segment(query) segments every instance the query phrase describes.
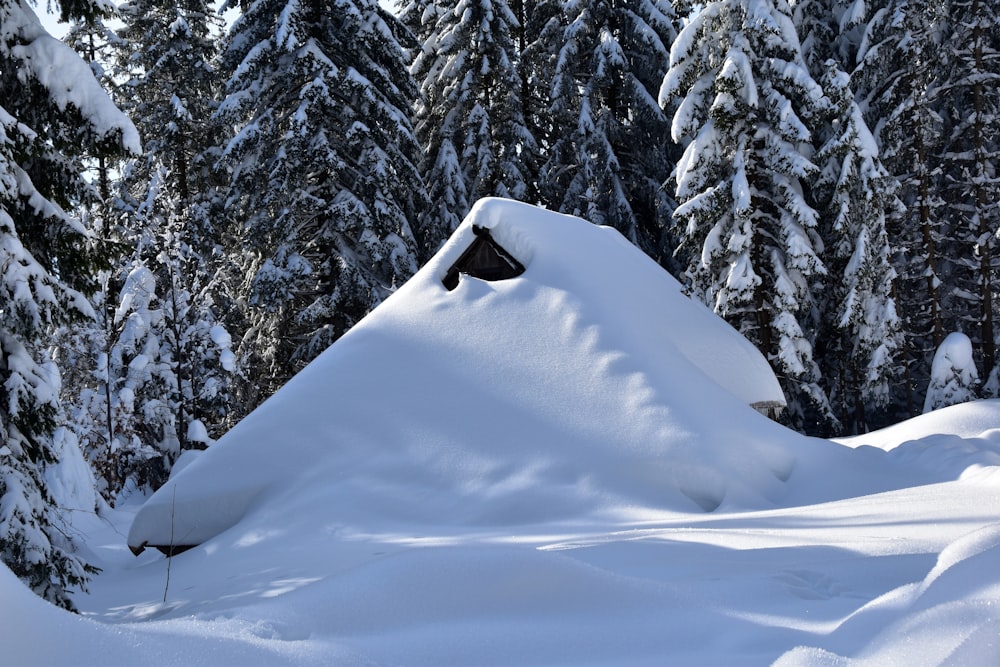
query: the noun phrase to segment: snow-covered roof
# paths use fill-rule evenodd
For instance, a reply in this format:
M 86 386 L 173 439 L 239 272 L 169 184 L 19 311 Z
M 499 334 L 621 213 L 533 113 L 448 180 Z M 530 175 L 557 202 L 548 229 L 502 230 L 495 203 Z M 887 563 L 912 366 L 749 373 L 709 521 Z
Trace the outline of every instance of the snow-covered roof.
M 711 510 L 724 502 L 761 506 L 778 496 L 794 464 L 794 454 L 781 443 L 797 437 L 749 409 L 749 403 L 785 403 L 777 382 L 761 353 L 720 318 L 682 293 L 681 285 L 614 230 L 512 201 L 481 200 L 447 243 L 410 281 L 158 492 L 139 510 L 128 537 L 129 545 L 197 545 L 238 523 L 244 515 L 280 497 L 293 505 L 320 496 L 333 515 L 362 524 L 376 515 L 380 523 L 415 519 L 462 524 L 536 522 L 642 506 Z M 474 226 L 489 230 L 491 237 L 526 269 L 516 278 L 491 282 L 463 275 L 452 291 L 441 282 L 475 237 Z

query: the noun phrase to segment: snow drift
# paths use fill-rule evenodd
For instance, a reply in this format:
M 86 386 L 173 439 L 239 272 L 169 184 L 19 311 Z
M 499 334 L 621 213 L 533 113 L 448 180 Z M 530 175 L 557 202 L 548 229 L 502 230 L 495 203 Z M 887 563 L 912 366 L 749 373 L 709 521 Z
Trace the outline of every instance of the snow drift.
M 753 346 L 707 308 L 683 295 L 679 284 L 615 231 L 522 204 L 493 199 L 480 202 L 440 252 L 414 278 L 189 467 L 157 492 L 135 517 L 128 545 L 198 545 L 239 521 L 248 511 L 309 480 L 325 485 L 329 511 L 348 522 L 364 522 L 366 513 L 401 522 L 496 524 L 546 521 L 592 513 L 609 515 L 643 507 L 713 510 L 725 501 L 757 508 L 780 498 L 796 457 L 784 443 L 797 439 L 747 406 L 783 404 L 782 392 L 766 362 Z M 464 275 L 454 292 L 446 289 L 441 280 L 474 238 L 473 227 L 484 228 L 527 269 L 517 278 L 492 283 Z M 732 416 L 721 424 L 711 415 L 716 411 Z M 414 480 L 423 491 L 413 497 Z

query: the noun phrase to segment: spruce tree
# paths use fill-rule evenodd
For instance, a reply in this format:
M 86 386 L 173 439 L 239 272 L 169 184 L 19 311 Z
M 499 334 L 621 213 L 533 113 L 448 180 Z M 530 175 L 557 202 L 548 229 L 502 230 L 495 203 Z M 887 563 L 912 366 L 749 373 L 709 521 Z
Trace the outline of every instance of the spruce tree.
M 557 0 L 539 0 L 535 2 L 520 2 L 518 16 L 521 26 L 520 34 L 523 38 L 523 48 L 520 55 L 522 90 L 521 101 L 526 122 L 537 144 L 537 172 L 550 155 L 552 144 L 560 135 L 556 129 L 557 121 L 549 111 L 551 104 L 550 95 L 558 56 L 562 47 L 564 21 L 562 17 L 562 3 Z M 515 3 L 515 12 L 519 3 Z
M 471 207 L 455 143 L 451 137 L 441 137 L 435 154 L 431 154 L 425 145 L 420 170 L 427 189 L 428 207 L 419 214 L 414 230 L 418 244 L 418 260 L 430 257 L 457 226 Z M 399 20 L 413 33 L 417 43 L 412 52 L 410 71 L 418 83 L 440 74 L 436 70 L 441 64 L 437 56 L 438 44 L 437 25 L 448 8 L 427 0 L 413 0 L 400 9 Z M 426 113 L 426 104 L 432 91 L 423 91 L 415 101 L 414 108 L 417 114 Z M 421 133 L 418 120 L 418 134 L 424 134 L 423 139 L 433 139 L 433 131 L 426 125 Z
M 107 20 L 118 16 L 116 11 L 107 15 L 97 13 L 76 19 L 71 24 L 63 41 L 77 52 L 89 65 L 94 76 L 115 102 L 120 105 L 117 93 L 118 82 L 114 74 L 113 63 L 116 51 L 126 47 L 112 28 L 107 25 Z M 89 165 L 91 170 L 96 172 L 96 181 L 99 197 L 98 208 L 90 212 L 95 214 L 111 200 L 112 182 L 112 170 L 114 166 L 105 155 L 95 155 L 88 160 L 96 164 Z
M 975 344 L 976 358 L 981 362 L 988 394 L 996 396 L 1000 385 L 997 375 L 997 344 L 995 292 L 1000 289 L 996 237 L 1000 229 L 1000 140 L 995 129 L 1000 121 L 1000 9 L 995 2 L 980 0 L 953 0 L 950 4 L 950 34 L 945 40 L 949 62 L 946 81 L 941 87 L 939 108 L 945 122 L 945 144 L 941 162 L 943 197 L 948 204 L 945 210 L 948 221 L 948 251 L 952 258 L 953 273 L 949 281 L 955 295 L 954 312 L 958 327 L 967 332 Z
M 542 197 L 552 208 L 583 217 L 594 223 L 612 226 L 656 259 L 669 255 L 672 249 L 664 234 L 673 203 L 661 187 L 671 171 L 668 117 L 657 103 L 656 94 L 668 66 L 670 45 L 676 34 L 672 7 L 668 2 L 643 0 L 594 0 L 565 4 L 558 20 L 548 22 L 541 41 L 558 44 L 550 86 L 551 135 L 546 142 L 548 157 L 541 174 Z
M 829 273 L 824 291 L 816 297 L 818 327 L 815 346 L 823 351 L 817 358 L 822 381 L 839 423 L 838 432 L 860 433 L 881 422 L 895 386 L 900 324 L 892 294 L 894 287 L 893 253 L 886 230 L 887 221 L 902 211 L 896 195 L 897 184 L 881 163 L 878 148 L 855 99 L 848 70 L 852 70 L 865 19 L 863 0 L 796 0 L 793 20 L 801 37 L 804 58 L 815 79 L 820 82 L 830 104 L 819 126 L 814 131 L 814 144 L 818 150 L 812 161 L 821 169 L 808 191 L 809 200 L 820 215 L 821 257 Z
M 887 221 L 902 208 L 895 194 L 898 185 L 881 164 L 875 140 L 864 121 L 852 94 L 849 78 L 834 60 L 828 60 L 822 80 L 832 112 L 819 137 L 824 141 L 813 160 L 822 168 L 813 184 L 812 194 L 821 215 L 820 231 L 824 242 L 822 257 L 828 270 L 827 289 L 816 299 L 821 318 L 817 346 L 825 350 L 818 360 L 825 388 L 842 427 L 849 433 L 866 432 L 878 413 L 888 405 L 896 378 L 896 357 L 899 345 L 900 323 L 893 295 L 895 272 L 892 265 L 892 253 L 886 229 Z
M 106 206 L 95 212 L 103 237 L 111 241 L 120 252 L 94 300 L 97 320 L 88 326 L 67 330 L 62 340 L 66 361 L 73 368 L 64 389 L 76 435 L 97 476 L 98 490 L 112 505 L 122 491 L 161 485 L 182 448 L 203 447 L 209 431 L 217 435 L 229 422 L 230 351 L 213 343 L 227 338 L 218 321 L 232 289 L 220 286 L 221 260 L 216 220 L 222 217 L 211 177 L 213 157 L 205 152 L 212 142 L 209 124 L 215 96 L 214 37 L 219 21 L 211 9 L 199 1 L 170 2 L 141 0 L 121 6 L 122 29 L 110 40 L 118 54 L 116 92 L 122 106 L 134 115 L 146 152 L 119 169 L 121 175 Z
M 411 129 L 410 107 L 418 92 L 407 70 L 402 43 L 409 32 L 374 0 L 307 1 L 259 0 L 249 4 L 230 29 L 221 61 L 228 92 L 216 115 L 220 123 L 234 130 L 219 162 L 230 174 L 229 209 L 235 225 L 228 251 L 241 258 L 247 294 L 247 332 L 238 345 L 252 381 L 246 391 L 260 389 L 261 395 L 246 397 L 248 408 L 259 402 L 357 322 L 415 271 L 415 245 L 410 226 L 426 197 L 417 167 L 419 150 Z
M 412 26 L 421 38 L 422 48 L 418 50 L 411 69 L 421 88 L 416 114 L 416 134 L 424 153 L 421 169 L 433 204 L 417 228 L 424 257 L 435 251 L 468 212 L 469 206 L 482 197 L 497 196 L 529 201 L 533 199 L 533 164 L 537 149 L 535 138 L 527 125 L 523 105 L 524 84 L 519 67 L 519 20 L 507 0 L 445 0 L 421 15 L 421 26 Z
M 60 519 L 44 480 L 45 469 L 57 462 L 53 433 L 59 409 L 60 372 L 47 353 L 53 330 L 61 324 L 93 315 L 85 295 L 95 289 L 94 278 L 102 256 L 94 250 L 93 235 L 70 211 L 96 197 L 96 192 L 83 178 L 82 155 L 103 155 L 140 150 L 136 130 L 104 94 L 89 68 L 71 48 L 48 35 L 33 12 L 19 0 L 0 0 L 0 251 L 5 269 L 0 285 L 0 439 L 0 556 L 9 568 L 41 596 L 64 607 L 71 607 L 70 589 L 84 585 L 88 570 L 59 528 Z M 63 18 L 95 16 L 97 8 L 86 2 L 62 3 Z
M 799 36 L 803 55 L 815 78 L 820 76 L 829 61 L 833 61 L 839 69 L 849 73 L 854 70 L 859 46 L 864 34 L 869 4 L 869 0 L 794 0 L 790 3 L 793 9 L 793 20 Z
M 948 301 L 954 296 L 948 286 L 952 269 L 942 248 L 947 236 L 941 185 L 940 157 L 943 151 L 944 121 L 939 111 L 941 83 L 947 64 L 944 30 L 948 11 L 943 1 L 917 2 L 910 0 L 888 0 L 872 12 L 858 54 L 859 66 L 852 79 L 866 122 L 872 128 L 886 169 L 900 183 L 901 214 L 887 220 L 888 231 L 896 249 L 897 295 L 904 333 L 902 356 L 905 382 L 897 400 L 911 415 L 919 412 L 919 396 L 927 385 L 931 356 L 952 327 Z
M 118 401 L 133 423 L 118 425 L 139 438 L 144 454 L 136 456 L 138 482 L 157 487 L 182 449 L 204 447 L 200 433 L 207 424 L 217 436 L 226 419 L 225 401 L 232 374 L 219 361 L 220 350 L 213 343 L 211 332 L 220 326 L 229 297 L 221 276 L 226 276 L 225 255 L 220 252 L 221 206 L 216 198 L 211 148 L 215 142 L 211 120 L 219 85 L 214 65 L 219 20 L 210 4 L 201 0 L 134 0 L 120 7 L 124 24 L 120 36 L 129 47 L 122 56 L 121 69 L 130 76 L 122 89 L 126 107 L 136 120 L 146 151 L 143 157 L 132 162 L 123 174 L 120 199 L 120 241 L 132 250 L 113 281 L 122 287 L 113 319 L 112 371 L 129 401 Z M 142 460 L 151 458 L 163 463 L 150 466 Z M 193 428 L 199 440 L 187 438 Z
M 813 133 L 826 110 L 822 89 L 808 72 L 786 1 L 715 0 L 695 13 L 674 42 L 669 69 L 660 92 L 660 104 L 675 106 L 671 136 L 685 147 L 675 175 L 677 206 L 674 215 L 682 245 L 692 257 L 687 272 L 691 292 L 730 321 L 762 350 L 776 367 L 792 409 L 792 419 L 803 411 L 806 398 L 826 417 L 832 416 L 813 354 L 814 298 L 827 271 L 819 255 L 818 216 L 804 195 L 819 169 L 811 160 Z

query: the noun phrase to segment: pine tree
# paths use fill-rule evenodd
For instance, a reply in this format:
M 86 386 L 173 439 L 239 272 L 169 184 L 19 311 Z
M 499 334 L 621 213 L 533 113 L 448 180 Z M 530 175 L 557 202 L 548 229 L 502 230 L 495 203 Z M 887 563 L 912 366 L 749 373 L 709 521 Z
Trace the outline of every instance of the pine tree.
M 181 449 L 204 444 L 188 442 L 187 433 L 192 424 L 208 422 L 214 432 L 224 421 L 224 408 L 219 399 L 225 397 L 230 373 L 220 364 L 210 331 L 220 326 L 227 297 L 223 278 L 227 273 L 226 258 L 219 250 L 221 231 L 215 223 L 222 207 L 216 199 L 212 147 L 216 142 L 211 121 L 219 86 L 214 64 L 219 20 L 210 4 L 202 0 L 135 0 L 121 8 L 126 25 L 122 36 L 128 41 L 142 46 L 129 56 L 131 104 L 146 150 L 144 159 L 134 162 L 125 179 L 125 208 L 133 226 L 151 237 L 131 240 L 135 251 L 129 271 L 142 266 L 152 271 L 159 291 L 163 322 L 162 336 L 173 378 L 169 393 L 149 395 L 154 401 L 170 397 L 173 427 Z
M 102 232 L 125 254 L 103 278 L 103 289 L 95 301 L 99 319 L 86 335 L 70 331 L 65 339 L 75 371 L 65 390 L 75 405 L 72 414 L 80 444 L 98 475 L 101 493 L 112 504 L 122 490 L 158 487 L 182 449 L 204 446 L 208 429 L 217 434 L 227 425 L 232 364 L 219 358 L 232 353 L 216 345 L 222 308 L 229 299 L 219 277 L 223 269 L 215 220 L 221 216 L 210 167 L 214 159 L 204 148 L 212 143 L 209 120 L 215 104 L 214 34 L 219 19 L 200 1 L 137 0 L 121 7 L 124 26 L 115 41 L 120 54 L 118 72 L 128 78 L 117 90 L 123 105 L 134 115 L 147 152 L 124 167 L 113 204 L 102 215 Z
M 841 424 L 851 433 L 867 432 L 873 413 L 887 406 L 894 381 L 900 324 L 892 294 L 895 272 L 891 264 L 892 256 L 885 222 L 901 208 L 895 193 L 898 186 L 879 161 L 878 149 L 849 88 L 849 78 L 833 60 L 828 60 L 822 82 L 828 98 L 832 101 L 832 115 L 821 135 L 825 142 L 813 159 L 822 168 L 812 187 L 813 198 L 821 205 L 821 234 L 825 242 L 822 257 L 829 274 L 827 291 L 817 299 L 821 320 L 817 346 L 825 350 L 818 360 L 825 388 Z
M 118 84 L 109 67 L 113 61 L 115 50 L 126 48 L 120 38 L 106 23 L 106 19 L 118 16 L 116 12 L 106 16 L 99 14 L 90 15 L 73 21 L 63 41 L 72 48 L 88 63 L 95 78 L 110 95 L 115 102 L 119 103 L 116 93 Z M 97 155 L 90 159 L 96 163 L 90 169 L 96 172 L 96 184 L 100 198 L 99 207 L 104 205 L 111 200 L 112 179 L 111 172 L 113 167 L 105 155 Z
M 998 385 L 994 294 L 1000 287 L 995 235 L 1000 231 L 1000 141 L 994 128 L 1000 120 L 1000 10 L 995 2 L 980 0 L 953 0 L 950 4 L 949 18 L 950 34 L 944 41 L 948 46 L 949 66 L 944 70 L 947 78 L 941 87 L 939 108 L 944 120 L 946 139 L 941 165 L 944 176 L 942 185 L 948 223 L 948 249 L 954 272 L 949 281 L 955 297 L 953 307 L 957 325 L 970 334 L 982 364 L 983 374 L 988 377 L 987 392 L 996 396 Z
M 121 427 L 120 409 L 117 403 L 116 380 L 122 375 L 110 365 L 115 335 L 111 322 L 113 312 L 108 311 L 107 302 L 110 296 L 109 277 L 112 271 L 104 270 L 98 277 L 98 289 L 91 298 L 95 315 L 93 319 L 62 327 L 57 332 L 60 367 L 63 372 L 62 392 L 66 415 L 65 419 L 94 475 L 95 490 L 105 500 L 113 503 L 118 493 L 125 485 L 126 475 L 132 468 L 132 453 L 141 450 L 141 443 L 124 434 L 126 429 Z
M 418 254 L 421 259 L 429 258 L 458 225 L 471 207 L 464 176 L 461 172 L 456 146 L 451 137 L 441 137 L 435 156 L 425 150 L 420 167 L 427 190 L 428 207 L 420 213 L 417 224 L 414 229 L 418 243 Z M 447 8 L 429 0 L 414 0 L 402 7 L 399 16 L 401 22 L 414 33 L 417 45 L 412 54 L 410 72 L 418 82 L 426 80 L 431 74 L 431 70 L 440 65 L 437 58 L 438 41 L 437 26 Z M 423 99 L 418 98 L 414 107 L 419 114 L 424 108 Z
M 902 210 L 896 195 L 897 184 L 881 164 L 876 143 L 856 102 L 846 69 L 852 69 L 864 24 L 865 0 L 796 0 L 793 19 L 802 40 L 803 54 L 813 76 L 820 82 L 830 104 L 827 113 L 813 135 L 818 151 L 813 160 L 821 169 L 808 191 L 809 200 L 820 215 L 821 258 L 828 270 L 827 288 L 816 299 L 819 326 L 815 336 L 823 387 L 827 392 L 841 429 L 854 434 L 868 430 L 873 418 L 877 424 L 889 401 L 896 378 L 895 368 L 900 326 L 893 295 L 895 272 L 886 227 L 887 220 Z
M 418 229 L 422 255 L 427 256 L 451 233 L 468 211 L 470 205 L 484 196 L 498 196 L 529 201 L 533 199 L 533 164 L 538 146 L 525 118 L 523 104 L 524 85 L 519 68 L 519 39 L 520 23 L 507 0 L 446 0 L 421 16 L 421 26 L 413 26 L 422 42 L 411 69 L 420 86 L 421 95 L 416 112 L 416 134 L 425 154 L 421 167 L 433 206 L 421 219 Z
M 681 31 L 671 51 L 671 64 L 660 92 L 661 105 L 677 100 L 672 129 L 673 140 L 685 146 L 675 177 L 678 206 L 674 213 L 683 244 L 692 257 L 687 273 L 692 293 L 724 316 L 759 347 L 777 368 L 794 413 L 806 396 L 825 416 L 831 413 L 812 352 L 813 298 L 826 271 L 820 257 L 821 245 L 817 233 L 818 215 L 803 195 L 819 169 L 810 161 L 812 133 L 826 111 L 822 90 L 806 69 L 788 5 L 783 1 L 716 0 L 700 9 Z
M 558 55 L 563 45 L 564 22 L 562 18 L 562 3 L 557 0 L 539 0 L 535 2 L 514 2 L 513 7 L 521 24 L 520 34 L 523 45 L 520 56 L 520 70 L 522 86 L 522 110 L 529 129 L 536 141 L 538 164 L 533 172 L 540 171 L 541 165 L 551 153 L 552 142 L 560 136 L 556 129 L 557 123 L 549 111 L 551 105 L 550 96 Z
M 410 127 L 410 107 L 418 92 L 408 73 L 401 41 L 408 31 L 374 0 L 306 1 L 259 0 L 250 4 L 231 28 L 221 61 L 228 92 L 216 115 L 220 123 L 236 129 L 220 161 L 231 176 L 229 207 L 237 223 L 229 252 L 243 258 L 243 273 L 248 295 L 247 333 L 239 343 L 241 357 L 248 360 L 248 373 L 263 395 L 247 399 L 249 408 L 273 391 L 374 307 L 415 270 L 415 245 L 410 225 L 424 204 L 425 191 L 416 164 L 420 152 Z
M 863 38 L 869 2 L 865 0 L 792 0 L 793 18 L 800 40 L 803 55 L 815 78 L 825 70 L 827 62 L 832 60 L 841 71 L 852 72 L 855 66 L 859 45 Z
M 69 589 L 84 585 L 88 569 L 59 530 L 59 518 L 44 480 L 45 469 L 57 461 L 53 432 L 59 410 L 59 370 L 46 353 L 52 330 L 63 323 L 93 315 L 85 294 L 93 290 L 95 271 L 101 260 L 88 229 L 68 212 L 97 195 L 82 177 L 82 154 L 98 155 L 139 149 L 138 137 L 132 124 L 117 110 L 95 80 L 89 67 L 68 47 L 47 34 L 32 11 L 18 0 L 0 0 L 0 249 L 3 271 L 0 292 L 0 427 L 0 559 L 40 595 L 64 607 L 71 607 Z M 63 18 L 94 16 L 97 8 L 85 2 L 62 3 Z
M 904 206 L 901 214 L 886 221 L 896 251 L 897 291 L 904 332 L 902 360 L 906 379 L 899 401 L 914 415 L 920 408 L 916 395 L 926 386 L 931 354 L 943 341 L 949 322 L 947 301 L 953 294 L 946 288 L 952 268 L 947 265 L 947 254 L 940 251 L 948 233 L 944 226 L 944 200 L 941 196 L 940 158 L 944 131 L 938 96 L 946 60 L 942 30 L 946 24 L 947 9 L 940 0 L 919 3 L 908 0 L 890 0 L 873 12 L 858 52 L 860 63 L 854 77 L 859 105 L 877 140 L 883 162 L 890 174 L 900 183 L 899 197 Z
M 669 47 L 676 34 L 673 11 L 668 2 L 645 0 L 592 0 L 564 5 L 559 22 L 549 21 L 541 40 L 559 45 L 550 87 L 550 113 L 554 135 L 546 141 L 549 158 L 541 173 L 543 199 L 555 209 L 583 217 L 595 223 L 613 226 L 653 257 L 669 256 L 671 248 L 664 235 L 673 204 L 661 188 L 670 171 L 669 121 L 655 98 L 669 61 Z

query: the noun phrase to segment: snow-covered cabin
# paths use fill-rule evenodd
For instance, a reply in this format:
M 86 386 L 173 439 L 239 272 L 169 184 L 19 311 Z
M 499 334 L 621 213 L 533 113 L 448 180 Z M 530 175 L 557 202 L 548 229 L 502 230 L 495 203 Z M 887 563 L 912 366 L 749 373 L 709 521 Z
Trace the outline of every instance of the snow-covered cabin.
M 767 410 L 784 405 L 784 396 L 766 360 L 748 341 L 706 307 L 684 295 L 678 282 L 615 231 L 578 219 L 503 199 L 481 200 L 440 251 L 414 277 L 262 405 L 154 494 L 138 512 L 127 540 L 132 550 L 200 545 L 280 497 L 291 503 L 321 502 L 341 521 L 353 524 L 426 521 L 454 523 L 541 521 L 620 506 L 652 505 L 711 511 L 726 499 L 777 496 L 793 465 L 793 456 L 776 449 L 761 418 L 746 406 Z

